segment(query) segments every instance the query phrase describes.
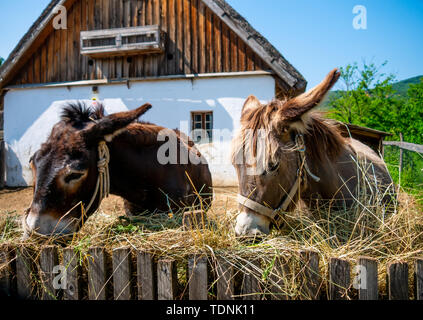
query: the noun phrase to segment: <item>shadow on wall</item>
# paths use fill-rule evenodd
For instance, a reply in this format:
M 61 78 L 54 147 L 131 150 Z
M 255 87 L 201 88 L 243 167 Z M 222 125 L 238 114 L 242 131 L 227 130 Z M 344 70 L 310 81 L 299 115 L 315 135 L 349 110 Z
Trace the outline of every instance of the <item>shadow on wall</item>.
M 18 187 L 19 186 L 26 186 L 30 185 L 25 180 L 23 174 L 23 169 L 20 160 L 14 151 L 10 147 L 6 145 L 6 186 Z

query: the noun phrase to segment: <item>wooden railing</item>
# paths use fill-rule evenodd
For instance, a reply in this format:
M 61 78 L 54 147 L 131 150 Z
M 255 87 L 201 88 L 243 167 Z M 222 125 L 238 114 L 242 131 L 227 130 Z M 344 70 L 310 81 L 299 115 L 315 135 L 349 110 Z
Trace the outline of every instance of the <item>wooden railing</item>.
M 78 251 L 71 248 L 60 248 L 53 246 L 44 246 L 38 254 L 26 247 L 18 247 L 5 247 L 0 250 L 0 292 L 9 296 L 21 299 L 61 300 L 173 300 L 177 299 L 204 300 L 212 299 L 223 300 L 241 299 L 246 300 L 278 299 L 283 300 L 293 299 L 287 293 L 280 290 L 281 286 L 276 285 L 284 279 L 274 279 L 267 288 L 264 288 L 260 278 L 248 272 L 238 270 L 228 261 L 218 257 L 211 258 L 199 255 L 189 257 L 182 265 L 186 270 L 186 284 L 183 289 L 178 281 L 178 269 L 180 274 L 181 263 L 177 264 L 175 260 L 167 258 L 157 258 L 151 254 L 143 251 L 135 251 L 127 247 L 115 249 L 111 252 L 99 246 L 88 249 L 87 262 L 81 265 Z M 314 252 L 305 251 L 300 254 L 301 269 L 294 280 L 300 284 L 301 295 L 293 298 L 298 299 L 319 299 L 340 300 L 345 299 L 376 300 L 382 298 L 394 300 L 410 300 L 409 265 L 403 262 L 388 263 L 386 270 L 386 297 L 379 292 L 378 262 L 372 258 L 361 257 L 356 261 L 354 270 L 349 261 L 332 257 L 328 263 L 327 276 L 322 275 L 319 265 L 319 255 Z M 414 287 L 413 300 L 423 300 L 423 259 L 417 259 L 414 264 Z M 274 268 L 282 270 L 290 266 L 275 264 Z M 353 282 L 358 275 L 360 284 L 357 288 Z M 213 286 L 213 293 L 209 292 Z

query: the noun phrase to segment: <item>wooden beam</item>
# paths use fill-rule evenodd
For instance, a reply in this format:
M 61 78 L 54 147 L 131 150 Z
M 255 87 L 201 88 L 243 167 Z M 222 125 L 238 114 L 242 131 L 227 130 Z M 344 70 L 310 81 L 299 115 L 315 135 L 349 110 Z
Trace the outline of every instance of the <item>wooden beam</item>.
M 360 257 L 357 264 L 360 274 L 359 273 L 360 281 L 358 290 L 359 296 L 359 300 L 378 300 L 378 264 L 377 260 L 371 258 L 365 257 Z
M 414 277 L 415 285 L 415 299 L 418 300 L 423 300 L 423 259 L 417 259 L 415 263 Z
M 113 250 L 113 280 L 114 296 L 114 300 L 124 300 L 124 301 L 133 299 L 132 276 L 132 264 L 131 251 L 129 247 L 119 248 Z
M 350 263 L 345 260 L 335 258 L 331 258 L 329 265 L 329 300 L 347 300 L 348 298 L 347 292 L 350 285 Z
M 399 262 L 397 263 L 392 263 L 388 264 L 387 271 L 388 288 L 389 300 L 409 300 L 408 285 L 408 264 L 404 262 Z
M 66 278 L 67 286 L 64 290 L 64 300 L 71 300 L 75 301 L 82 300 L 81 275 L 82 275 L 81 271 L 81 267 L 78 260 L 78 255 L 73 248 L 64 248 L 63 251 L 63 264 L 66 270 Z
M 389 141 L 385 141 L 382 143 L 386 146 L 394 146 L 410 151 L 421 153 L 423 153 L 423 145 L 421 145 L 410 143 L 405 142 Z
M 177 275 L 176 262 L 173 260 L 159 260 L 157 267 L 157 282 L 158 300 L 176 300 L 177 280 Z
M 153 256 L 149 253 L 141 251 L 137 253 L 137 274 L 138 300 L 153 300 L 157 299 L 157 266 L 154 262 Z
M 301 261 L 301 274 L 303 297 L 307 300 L 317 300 L 320 292 L 320 288 L 322 283 L 322 279 L 320 275 L 319 262 L 319 257 L 318 253 L 310 251 L 303 251 L 300 253 Z
M 89 254 L 88 277 L 88 292 L 89 300 L 106 300 L 107 275 L 106 270 L 106 253 L 104 248 L 96 247 L 89 249 Z
M 42 300 L 59 300 L 59 292 L 58 288 L 55 288 L 54 283 L 55 274 L 53 272 L 55 267 L 59 265 L 58 251 L 56 246 L 47 246 L 42 249 L 40 255 L 40 276 L 42 284 Z
M 195 257 L 190 258 L 188 262 L 188 270 L 189 292 L 189 300 L 208 300 L 208 284 L 207 282 L 208 278 L 207 257 L 193 256 Z
M 217 276 L 217 300 L 233 300 L 234 290 L 234 270 L 233 266 L 222 258 L 219 258 L 217 262 L 217 268 L 216 272 Z

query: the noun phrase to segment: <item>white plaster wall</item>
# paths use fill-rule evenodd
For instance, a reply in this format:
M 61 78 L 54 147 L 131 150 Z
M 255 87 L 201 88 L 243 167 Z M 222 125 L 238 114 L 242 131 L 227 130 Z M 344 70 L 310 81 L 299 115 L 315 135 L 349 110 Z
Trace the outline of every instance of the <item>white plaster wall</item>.
M 214 117 L 214 129 L 226 129 L 229 134 L 219 139 L 215 138 L 213 144 L 199 146 L 209 162 L 215 185 L 222 186 L 230 186 L 237 185 L 237 180 L 235 172 L 230 162 L 230 142 L 233 132 L 239 128 L 239 122 L 242 106 L 248 95 L 253 94 L 263 101 L 271 100 L 274 96 L 275 85 L 273 77 L 265 75 L 256 75 L 227 78 L 210 78 L 133 82 L 129 89 L 125 84 L 105 85 L 99 86 L 98 99 L 104 102 L 107 114 L 136 108 L 147 102 L 151 103 L 153 107 L 142 119 L 173 129 L 179 128 L 186 133 L 191 130 L 190 111 L 213 111 Z M 6 182 L 8 186 L 14 187 L 32 185 L 32 176 L 29 166 L 29 159 L 47 138 L 54 124 L 58 122 L 62 107 L 68 100 L 93 99 L 92 86 L 83 87 L 55 87 L 32 89 L 17 89 L 9 91 L 5 97 L 4 120 L 4 131 L 6 146 Z

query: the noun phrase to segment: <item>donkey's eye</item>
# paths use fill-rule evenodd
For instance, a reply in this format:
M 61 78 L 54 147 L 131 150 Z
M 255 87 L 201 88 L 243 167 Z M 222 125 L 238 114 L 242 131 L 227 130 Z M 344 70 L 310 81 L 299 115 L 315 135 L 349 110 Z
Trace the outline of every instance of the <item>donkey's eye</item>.
M 268 170 L 266 171 L 270 172 L 274 172 L 279 169 L 280 163 L 269 163 L 268 168 Z
M 72 181 L 79 180 L 83 175 L 83 173 L 72 173 L 68 175 L 64 178 L 65 183 L 70 183 Z

